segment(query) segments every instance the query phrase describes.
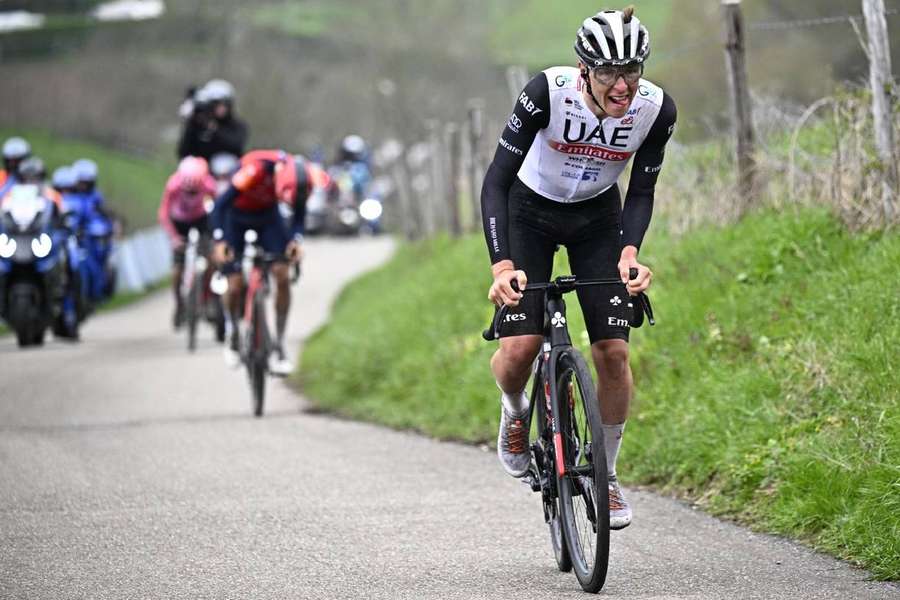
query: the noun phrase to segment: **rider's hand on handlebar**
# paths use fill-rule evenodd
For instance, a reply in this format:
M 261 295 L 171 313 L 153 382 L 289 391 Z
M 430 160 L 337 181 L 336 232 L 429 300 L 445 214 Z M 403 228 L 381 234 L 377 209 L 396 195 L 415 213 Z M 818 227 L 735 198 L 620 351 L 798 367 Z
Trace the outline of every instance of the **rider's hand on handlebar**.
M 626 289 L 630 295 L 635 296 L 649 288 L 652 280 L 652 271 L 647 267 L 641 264 L 637 260 L 637 249 L 633 246 L 626 246 L 622 251 L 621 257 L 618 266 L 622 282 L 626 284 Z M 637 269 L 638 273 L 637 277 L 633 279 L 629 279 L 629 270 L 633 268 Z
M 524 271 L 514 269 L 512 261 L 504 260 L 492 266 L 492 271 L 494 275 L 494 281 L 489 291 L 488 297 L 492 303 L 498 306 L 505 304 L 511 307 L 517 306 L 523 295 L 520 291 L 525 289 L 527 284 L 527 278 Z M 517 281 L 520 292 L 513 290 L 511 282 L 514 280 Z
M 220 241 L 215 243 L 213 250 L 213 259 L 216 264 L 220 266 L 229 261 L 231 257 L 231 252 L 225 241 Z
M 304 253 L 302 244 L 298 240 L 293 240 L 288 243 L 285 252 L 286 256 L 294 263 L 300 263 L 303 259 Z

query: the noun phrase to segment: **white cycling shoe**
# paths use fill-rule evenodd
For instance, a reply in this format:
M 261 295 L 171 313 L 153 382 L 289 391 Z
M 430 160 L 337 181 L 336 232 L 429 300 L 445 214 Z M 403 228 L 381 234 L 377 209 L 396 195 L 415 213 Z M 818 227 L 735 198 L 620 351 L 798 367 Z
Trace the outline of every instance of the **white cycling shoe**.
M 230 342 L 226 344 L 223 350 L 223 354 L 226 366 L 230 369 L 235 369 L 239 367 L 241 363 L 241 357 L 238 348 L 239 347 L 237 339 L 232 338 Z
M 619 530 L 624 528 L 631 524 L 632 518 L 632 511 L 630 506 L 625 498 L 617 479 L 613 477 L 608 480 L 609 517 L 610 521 L 609 526 L 611 530 Z
M 531 454 L 529 446 L 529 439 L 531 411 L 527 410 L 521 414 L 515 414 L 508 412 L 501 402 L 501 417 L 498 435 L 497 448 L 498 457 L 505 471 L 513 477 L 518 478 L 524 477 L 528 472 L 531 462 Z
M 293 363 L 287 359 L 286 355 L 282 349 L 276 348 L 269 357 L 269 361 L 268 365 L 270 373 L 277 376 L 285 377 L 291 374 L 294 368 Z

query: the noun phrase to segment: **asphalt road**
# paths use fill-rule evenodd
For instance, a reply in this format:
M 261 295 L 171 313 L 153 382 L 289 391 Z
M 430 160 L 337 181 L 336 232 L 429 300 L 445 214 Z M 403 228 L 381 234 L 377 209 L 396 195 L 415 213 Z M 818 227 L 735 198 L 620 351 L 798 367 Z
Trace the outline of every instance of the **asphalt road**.
M 532 599 L 583 597 L 574 576 L 556 571 L 537 497 L 502 472 L 492 452 L 309 413 L 306 402 L 278 381 L 271 385 L 266 418 L 251 418 L 248 386 L 241 371 L 227 371 L 208 330 L 196 356 L 187 356 L 183 337 L 169 331 L 170 297 L 162 293 L 120 311 L 95 317 L 83 330 L 84 342 L 76 346 L 52 342 L 40 350 L 18 351 L 11 337 L 0 339 L 0 598 L 173 598 Z M 897 586 L 867 581 L 867 573 L 780 539 L 751 533 L 647 492 L 631 491 L 635 524 L 613 536 L 610 574 L 603 596 L 625 599 L 826 598 L 845 599 L 900 598 Z M 386 259 L 392 248 L 388 240 L 311 241 L 304 276 L 297 289 L 291 330 L 297 344 L 322 322 L 343 282 Z

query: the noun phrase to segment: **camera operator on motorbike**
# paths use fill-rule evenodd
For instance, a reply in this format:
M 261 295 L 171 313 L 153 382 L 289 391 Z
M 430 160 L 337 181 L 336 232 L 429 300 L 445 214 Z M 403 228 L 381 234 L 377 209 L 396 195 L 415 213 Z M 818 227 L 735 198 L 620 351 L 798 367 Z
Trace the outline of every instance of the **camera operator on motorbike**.
M 226 362 L 233 367 L 239 364 L 239 336 L 237 327 L 243 307 L 243 279 L 241 271 L 241 258 L 245 244 L 244 235 L 247 230 L 256 230 L 258 242 L 265 252 L 284 255 L 292 262 L 301 261 L 306 201 L 310 185 L 305 162 L 281 150 L 255 150 L 242 157 L 240 169 L 236 172 L 228 189 L 217 199 L 212 216 L 213 236 L 216 241 L 214 258 L 224 274 L 228 275 L 228 289 L 223 300 L 229 318 L 230 340 L 225 352 Z M 276 348 L 269 368 L 274 374 L 287 375 L 293 368 L 284 351 L 284 339 L 291 299 L 289 263 L 277 263 L 271 269 L 276 282 Z M 288 227 L 279 210 L 279 201 L 294 205 L 292 221 Z
M 193 101 L 190 105 L 190 113 L 186 120 L 177 151 L 179 159 L 188 156 L 199 156 L 209 161 L 214 155 L 225 152 L 240 157 L 244 152 L 248 135 L 247 125 L 234 114 L 234 88 L 229 82 L 219 79 L 214 79 L 195 92 Z
M 521 478 L 529 468 L 528 434 L 530 427 L 529 401 L 524 389 L 542 340 L 543 308 L 540 294 L 525 295 L 513 289 L 511 281 L 524 290 L 528 281 L 549 282 L 556 245 L 566 245 L 573 274 L 579 279 L 620 278 L 624 285 L 618 290 L 595 287 L 578 290 L 598 377 L 597 395 L 603 425 L 609 483 L 610 527 L 618 530 L 630 524 L 633 515 L 616 478 L 616 460 L 634 387 L 629 362 L 628 294 L 635 295 L 649 287 L 652 274 L 638 259 L 638 252 L 651 218 L 655 185 L 662 166 L 664 148 L 674 128 L 676 113 L 674 102 L 662 89 L 641 77 L 650 48 L 648 32 L 630 9 L 602 11 L 584 20 L 574 44 L 579 67 L 554 67 L 537 74 L 522 91 L 501 137 L 482 189 L 483 220 L 494 280 L 489 292 L 491 302 L 515 307 L 501 329 L 500 347 L 491 360 L 491 369 L 502 392 L 498 455 L 507 473 Z M 634 161 L 623 208 L 617 180 L 633 155 Z M 637 268 L 638 278 L 629 281 L 629 269 Z
M 196 229 L 204 239 L 209 234 L 208 215 L 208 204 L 212 203 L 216 190 L 215 182 L 209 172 L 206 159 L 188 156 L 181 160 L 175 173 L 170 176 L 165 187 L 158 213 L 158 221 L 170 239 L 173 250 L 173 264 L 172 287 L 176 303 L 173 318 L 173 325 L 176 329 L 181 326 L 184 316 L 184 307 L 181 292 L 181 282 L 184 265 L 187 236 L 191 229 Z

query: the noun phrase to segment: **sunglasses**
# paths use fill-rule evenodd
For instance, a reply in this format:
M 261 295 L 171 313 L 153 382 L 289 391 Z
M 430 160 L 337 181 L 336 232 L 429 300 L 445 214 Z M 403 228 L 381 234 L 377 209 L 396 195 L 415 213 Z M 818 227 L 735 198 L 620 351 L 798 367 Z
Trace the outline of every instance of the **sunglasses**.
M 643 73 L 643 64 L 631 64 L 633 65 L 615 66 L 606 66 L 596 67 L 590 71 L 597 82 L 605 86 L 613 86 L 621 76 L 627 84 L 633 84 L 638 82 Z

